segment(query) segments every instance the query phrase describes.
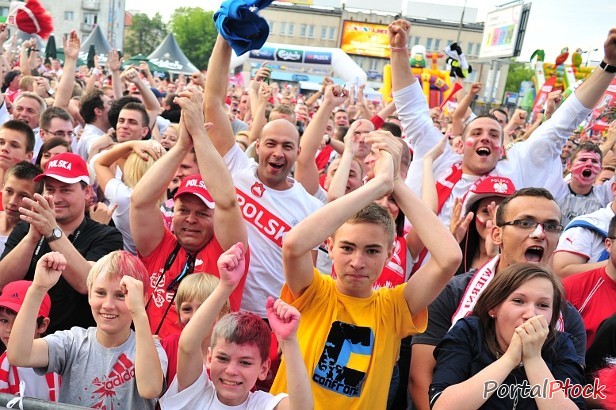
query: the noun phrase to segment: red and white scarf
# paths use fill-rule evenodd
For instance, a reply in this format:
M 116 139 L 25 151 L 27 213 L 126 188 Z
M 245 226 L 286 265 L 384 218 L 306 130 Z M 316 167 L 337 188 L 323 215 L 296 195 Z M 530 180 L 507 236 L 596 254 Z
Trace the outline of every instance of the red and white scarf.
M 457 163 L 453 164 L 451 168 L 447 174 L 440 178 L 436 182 L 437 200 L 438 198 L 437 206 L 437 210 L 436 215 L 440 214 L 441 210 L 448 199 L 451 195 L 454 188 L 457 183 L 461 180 L 463 173 L 461 165 L 461 161 Z
M 450 329 L 455 325 L 457 321 L 472 314 L 475 305 L 479 297 L 494 277 L 500 259 L 500 255 L 497 255 L 477 270 L 471 279 L 458 306 L 458 308 L 452 317 L 452 323 Z M 556 330 L 560 331 L 564 331 L 564 321 L 561 310 L 557 323 Z

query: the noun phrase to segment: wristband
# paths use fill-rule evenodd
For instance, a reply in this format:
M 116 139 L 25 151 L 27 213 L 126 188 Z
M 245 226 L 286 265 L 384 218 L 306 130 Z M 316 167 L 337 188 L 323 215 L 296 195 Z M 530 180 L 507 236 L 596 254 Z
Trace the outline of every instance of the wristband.
M 608 64 L 603 60 L 602 60 L 599 66 L 600 68 L 609 73 L 616 73 L 616 66 L 613 66 Z
M 407 52 L 408 50 L 408 48 L 406 47 L 398 47 L 390 46 L 390 50 L 393 52 Z

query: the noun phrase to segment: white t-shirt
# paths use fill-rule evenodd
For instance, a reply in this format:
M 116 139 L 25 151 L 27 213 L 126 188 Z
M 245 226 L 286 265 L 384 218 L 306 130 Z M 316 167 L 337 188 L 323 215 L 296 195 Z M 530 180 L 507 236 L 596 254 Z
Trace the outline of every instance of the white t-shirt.
M 100 137 L 105 134 L 105 132 L 92 124 L 86 124 L 84 128 L 83 132 L 77 144 L 77 149 L 75 152 L 80 155 L 83 159 L 87 161 L 89 157 L 92 146 L 98 137 Z
M 261 391 L 250 392 L 246 401 L 238 406 L 228 406 L 221 403 L 218 399 L 214 385 L 207 375 L 205 368 L 198 379 L 190 386 L 178 393 L 178 382 L 176 376 L 168 389 L 159 402 L 161 409 L 187 409 L 196 410 L 200 409 L 217 410 L 267 410 L 274 409 L 282 399 L 289 396 L 284 392 L 274 396 L 269 393 Z
M 105 196 L 111 204 L 116 204 L 117 207 L 112 216 L 115 227 L 119 230 L 122 235 L 125 250 L 135 255 L 137 254 L 136 247 L 131 234 L 130 225 L 130 202 L 132 193 L 132 189 L 130 188 L 119 179 L 114 178 L 109 180 L 105 188 Z
M 564 251 L 576 254 L 587 258 L 589 263 L 597 262 L 602 254 L 605 250 L 605 238 L 594 230 L 582 227 L 572 227 L 564 231 L 561 235 L 555 252 L 559 252 Z M 570 222 L 585 221 L 590 223 L 601 230 L 607 233 L 611 219 L 615 215 L 611 203 L 606 207 L 598 210 L 590 214 L 581 216 L 574 219 Z
M 526 141 L 517 143 L 506 152 L 507 159 L 500 160 L 489 174 L 493 176 L 502 176 L 510 178 L 518 189 L 529 187 L 542 187 L 547 189 L 555 196 L 557 203 L 562 200 L 568 189 L 562 178 L 562 164 L 560 158 L 562 148 L 576 126 L 580 124 L 592 110 L 583 106 L 573 93 L 556 111 L 550 120 L 541 125 Z M 419 81 L 393 93 L 395 102 L 402 125 L 403 133 L 408 139 L 414 154 L 414 159 L 411 163 L 406 182 L 416 194 L 421 194 L 421 187 L 423 164 L 423 156 L 443 139 L 442 133 L 434 126 L 429 114 L 429 109 Z M 455 185 L 452 193 L 446 201 L 439 215 L 442 222 L 449 227 L 455 197 L 462 198 L 478 178 L 477 176 L 463 175 L 462 179 Z M 455 153 L 447 143 L 444 153 L 434 161 L 434 177 L 440 179 L 450 171 L 452 165 L 461 161 L 462 155 Z
M 282 264 L 282 241 L 285 234 L 307 216 L 319 208 L 323 204 L 307 192 L 299 182 L 290 179 L 292 187 L 286 190 L 275 190 L 265 186 L 257 177 L 257 163 L 246 156 L 236 143 L 233 148 L 225 155 L 224 160 L 231 173 L 238 195 L 238 200 L 243 216 L 247 223 L 248 239 L 251 251 L 249 272 L 246 280 L 241 307 L 242 310 L 254 312 L 262 317 L 266 317 L 265 302 L 268 296 L 278 297 L 285 281 Z

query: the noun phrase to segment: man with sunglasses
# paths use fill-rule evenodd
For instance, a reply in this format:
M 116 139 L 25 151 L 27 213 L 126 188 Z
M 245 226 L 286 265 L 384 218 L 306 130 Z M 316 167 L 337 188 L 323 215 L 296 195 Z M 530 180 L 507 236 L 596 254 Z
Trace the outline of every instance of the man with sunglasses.
M 544 188 L 523 188 L 504 200 L 497 209 L 495 223 L 491 233 L 491 240 L 500 248 L 500 254 L 479 269 L 454 277 L 428 309 L 429 319 L 426 333 L 413 336 L 409 389 L 416 409 L 428 409 L 428 392 L 435 363 L 433 351 L 443 337 L 456 321 L 472 313 L 476 300 L 494 276 L 509 266 L 518 263 L 531 263 L 546 266 L 557 244 L 559 235 L 563 230 L 560 210 L 552 195 Z M 573 337 L 580 365 L 584 364 L 586 338 L 582 318 L 570 304 L 562 312 L 565 330 Z

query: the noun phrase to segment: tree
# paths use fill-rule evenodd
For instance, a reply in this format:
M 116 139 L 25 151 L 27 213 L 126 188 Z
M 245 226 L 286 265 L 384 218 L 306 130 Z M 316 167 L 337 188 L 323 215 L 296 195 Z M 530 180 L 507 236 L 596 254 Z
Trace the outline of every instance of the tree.
M 151 19 L 144 13 L 138 13 L 133 16 L 131 25 L 127 29 L 126 38 L 124 44 L 124 55 L 128 57 L 141 53 L 147 56 L 160 44 L 167 34 L 168 31 L 166 25 L 162 20 L 162 16 L 158 13 Z
M 521 85 L 522 81 L 531 81 L 534 75 L 533 70 L 526 63 L 518 62 L 512 62 L 510 65 L 506 83 L 505 88 L 505 92 L 511 92 L 518 93 Z
M 171 29 L 179 45 L 186 56 L 197 68 L 202 69 L 206 68 L 218 33 L 214 24 L 212 11 L 206 11 L 198 7 L 194 8 L 182 7 L 175 10 L 171 17 L 170 24 Z

